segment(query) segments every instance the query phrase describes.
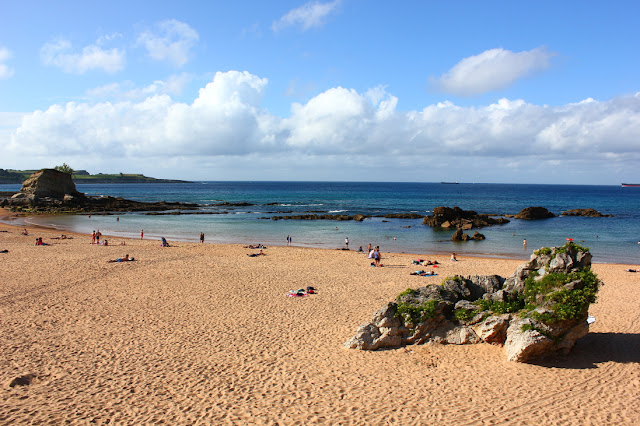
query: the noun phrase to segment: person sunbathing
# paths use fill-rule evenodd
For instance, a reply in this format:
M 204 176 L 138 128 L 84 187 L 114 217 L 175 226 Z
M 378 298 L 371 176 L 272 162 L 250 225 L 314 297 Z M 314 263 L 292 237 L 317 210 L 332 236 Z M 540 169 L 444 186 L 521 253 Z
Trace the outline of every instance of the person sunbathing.
M 423 270 L 418 270 L 420 271 L 415 271 L 410 273 L 410 275 L 429 276 L 434 276 L 436 275 L 435 272 L 431 271 L 428 272 Z
M 107 261 L 108 263 L 121 262 L 132 261 L 136 260 L 132 257 L 129 257 L 129 254 L 126 254 L 125 257 Z
M 251 257 L 255 257 L 263 255 L 266 255 L 261 249 L 259 253 L 257 253 L 247 254 L 247 256 Z

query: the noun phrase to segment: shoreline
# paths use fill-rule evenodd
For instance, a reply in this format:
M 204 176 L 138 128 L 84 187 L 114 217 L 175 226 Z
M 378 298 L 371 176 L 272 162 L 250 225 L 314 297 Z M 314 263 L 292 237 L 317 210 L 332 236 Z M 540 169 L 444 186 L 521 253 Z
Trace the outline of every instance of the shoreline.
M 29 217 L 38 216 L 44 217 L 51 216 L 56 216 L 59 214 L 48 214 L 34 215 L 12 212 L 5 208 L 0 208 L 0 224 L 5 224 L 9 226 L 48 230 L 62 232 L 69 234 L 89 236 L 90 234 L 72 231 L 67 230 L 61 227 L 41 225 L 25 222 Z M 484 259 L 507 260 L 517 260 L 523 262 L 529 259 L 533 251 L 541 247 L 523 250 L 519 257 L 512 252 L 506 253 L 487 253 L 467 252 L 458 254 L 463 256 Z M 452 250 L 444 250 L 430 249 L 432 250 L 418 252 L 410 251 L 386 251 L 390 254 L 426 256 L 428 255 L 441 256 L 449 256 Z M 319 245 L 294 243 L 292 247 L 333 251 L 336 250 L 342 250 L 342 246 L 336 246 L 332 248 L 324 247 Z M 224 241 L 218 242 L 204 242 L 207 244 L 216 244 L 243 245 L 260 243 L 260 241 L 240 241 L 232 239 L 224 239 Z M 120 239 L 129 239 L 134 240 L 138 239 L 136 233 L 131 233 L 122 235 L 103 233 L 104 236 Z M 189 244 L 199 242 L 197 236 L 189 239 L 179 238 L 169 240 L 175 243 Z M 276 247 L 287 247 L 287 245 L 275 242 L 271 242 L 267 241 L 264 245 Z M 624 264 L 617 262 L 607 262 L 596 259 L 592 261 L 595 264 Z M 144 239 L 150 239 L 154 238 L 160 241 L 161 235 L 147 234 Z M 358 253 L 357 249 L 349 249 L 350 252 Z M 119 214 L 115 213 L 107 216 L 116 216 Z M 20 224 L 12 223 L 14 220 L 20 222 Z M 462 242 L 459 244 L 469 244 L 469 242 Z

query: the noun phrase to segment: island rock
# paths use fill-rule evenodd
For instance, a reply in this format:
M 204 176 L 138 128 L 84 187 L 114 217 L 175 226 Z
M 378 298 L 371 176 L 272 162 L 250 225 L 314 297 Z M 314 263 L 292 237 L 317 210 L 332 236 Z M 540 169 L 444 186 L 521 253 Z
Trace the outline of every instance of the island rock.
M 613 215 L 602 214 L 601 212 L 591 208 L 585 209 L 573 209 L 561 212 L 561 216 L 574 216 L 595 217 L 613 217 Z
M 536 220 L 549 218 L 556 217 L 556 216 L 544 207 L 526 207 L 513 217 L 517 219 L 530 220 Z
M 10 200 L 10 205 L 27 205 L 31 206 L 40 205 L 61 205 L 65 203 L 79 202 L 85 198 L 84 194 L 78 192 L 70 174 L 53 169 L 44 169 L 32 174 L 28 179 L 24 181 L 20 192 L 13 195 Z
M 486 214 L 480 214 L 471 210 L 466 211 L 456 207 L 453 208 L 441 206 L 434 208 L 431 216 L 424 217 L 423 224 L 433 227 L 445 227 L 443 228 L 455 227 L 459 229 L 469 230 L 475 227 L 479 228 L 496 224 L 503 224 L 510 221 L 502 217 L 496 219 Z

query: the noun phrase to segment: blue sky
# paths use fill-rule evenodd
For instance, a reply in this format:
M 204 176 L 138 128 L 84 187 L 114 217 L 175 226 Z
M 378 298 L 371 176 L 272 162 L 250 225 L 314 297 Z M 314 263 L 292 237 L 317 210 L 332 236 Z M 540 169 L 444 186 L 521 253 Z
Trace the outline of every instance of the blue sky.
M 316 1 L 104 2 L 28 1 L 0 3 L 0 168 L 41 168 L 63 163 L 95 173 L 140 172 L 150 176 L 202 180 L 311 180 L 516 182 L 613 184 L 640 180 L 640 70 L 637 2 L 523 2 L 495 1 L 441 2 L 419 1 L 393 2 L 354 0 Z

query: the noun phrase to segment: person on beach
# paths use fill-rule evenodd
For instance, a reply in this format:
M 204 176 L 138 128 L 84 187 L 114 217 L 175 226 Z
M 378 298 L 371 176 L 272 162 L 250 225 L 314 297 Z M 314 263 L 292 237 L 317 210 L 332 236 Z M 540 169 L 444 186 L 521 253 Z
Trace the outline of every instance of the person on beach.
M 101 234 L 99 230 L 97 230 L 96 233 L 96 244 L 100 244 L 100 240 Z
M 525 238 L 523 241 L 523 250 L 526 250 L 527 245 L 527 241 Z
M 204 243 L 204 238 L 205 240 L 204 233 L 201 232 L 200 235 L 200 243 Z
M 372 247 L 371 243 L 369 243 L 367 248 L 367 252 L 370 253 L 372 249 Z
M 348 249 L 349 243 L 349 239 L 347 238 L 349 237 L 345 238 L 345 244 L 347 249 Z
M 22 235 L 28 236 L 29 235 L 27 230 L 25 227 L 22 232 Z
M 457 261 L 457 256 L 455 252 L 451 254 L 450 260 L 453 261 Z
M 376 267 L 382 266 L 380 262 L 381 262 L 381 255 L 380 251 L 379 246 L 376 246 L 374 250 L 374 263 Z
M 97 231 L 93 230 L 92 235 L 92 239 L 91 244 L 95 244 L 96 242 L 96 232 Z
M 110 263 L 117 262 L 134 261 L 135 260 L 132 256 L 130 259 L 129 254 L 127 254 L 122 258 L 118 258 L 113 260 L 109 260 L 106 262 Z
M 141 229 L 140 238 L 142 240 L 144 235 L 144 231 L 142 230 Z

